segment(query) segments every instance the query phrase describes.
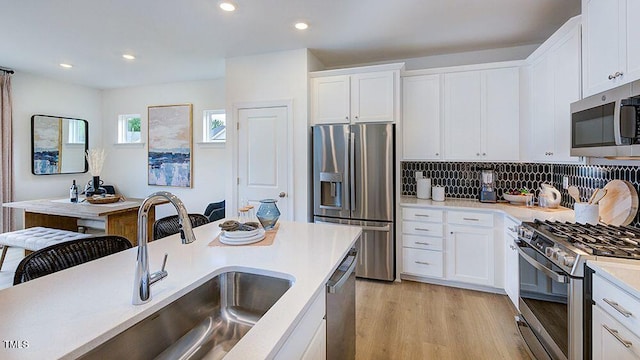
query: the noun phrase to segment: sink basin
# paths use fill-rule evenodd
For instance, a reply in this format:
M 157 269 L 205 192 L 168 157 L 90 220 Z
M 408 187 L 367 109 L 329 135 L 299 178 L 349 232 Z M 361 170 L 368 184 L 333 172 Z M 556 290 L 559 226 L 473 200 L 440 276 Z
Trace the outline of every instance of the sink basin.
M 107 358 L 136 359 L 199 359 L 206 355 L 208 359 L 220 359 L 236 344 L 292 285 L 292 280 L 243 272 L 227 272 L 219 275 L 200 286 L 84 355 L 81 359 L 103 359 Z

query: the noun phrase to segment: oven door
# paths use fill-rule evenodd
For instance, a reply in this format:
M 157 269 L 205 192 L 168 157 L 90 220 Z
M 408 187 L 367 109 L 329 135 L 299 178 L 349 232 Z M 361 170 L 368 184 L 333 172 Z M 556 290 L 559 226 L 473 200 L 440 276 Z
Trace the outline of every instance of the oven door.
M 582 306 L 574 306 L 575 300 L 581 301 L 582 283 L 580 279 L 573 278 L 552 263 L 542 254 L 535 249 L 520 241 L 518 245 L 519 259 L 520 291 L 519 304 L 521 315 L 521 320 L 518 325 L 525 341 L 537 359 L 577 359 L 582 357 L 581 351 L 582 343 L 581 337 L 582 325 Z

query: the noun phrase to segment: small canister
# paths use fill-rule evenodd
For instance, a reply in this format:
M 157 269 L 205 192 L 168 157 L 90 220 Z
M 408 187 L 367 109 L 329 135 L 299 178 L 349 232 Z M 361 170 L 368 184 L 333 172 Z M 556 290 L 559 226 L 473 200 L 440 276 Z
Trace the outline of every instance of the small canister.
M 445 199 L 445 188 L 442 186 L 436 186 L 432 187 L 432 200 L 435 201 L 444 201 Z
M 430 199 L 431 197 L 431 179 L 429 178 L 418 178 L 417 181 L 417 198 L 422 199 Z

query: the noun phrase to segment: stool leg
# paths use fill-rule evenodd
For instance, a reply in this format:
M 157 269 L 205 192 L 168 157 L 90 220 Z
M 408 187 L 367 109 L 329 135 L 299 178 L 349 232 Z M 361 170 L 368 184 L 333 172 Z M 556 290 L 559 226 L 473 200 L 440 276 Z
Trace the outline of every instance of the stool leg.
M 9 247 L 10 246 L 4 245 L 3 248 L 2 253 L 0 259 L 0 271 L 2 268 L 3 262 L 4 262 L 7 251 Z

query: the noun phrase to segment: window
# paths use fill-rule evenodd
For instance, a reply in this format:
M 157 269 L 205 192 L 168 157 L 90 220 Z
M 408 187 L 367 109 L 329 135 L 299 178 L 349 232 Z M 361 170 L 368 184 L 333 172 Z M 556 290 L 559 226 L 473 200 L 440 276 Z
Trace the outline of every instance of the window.
M 68 144 L 84 144 L 86 139 L 85 140 L 86 129 L 85 125 L 85 121 L 81 120 L 69 120 L 68 123 Z
M 226 140 L 226 116 L 224 110 L 203 110 L 203 142 L 216 143 L 224 143 Z
M 118 124 L 118 143 L 141 143 L 141 116 L 138 114 L 129 114 L 127 115 L 119 115 Z

